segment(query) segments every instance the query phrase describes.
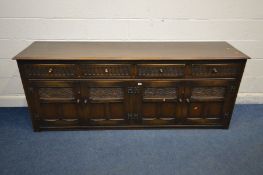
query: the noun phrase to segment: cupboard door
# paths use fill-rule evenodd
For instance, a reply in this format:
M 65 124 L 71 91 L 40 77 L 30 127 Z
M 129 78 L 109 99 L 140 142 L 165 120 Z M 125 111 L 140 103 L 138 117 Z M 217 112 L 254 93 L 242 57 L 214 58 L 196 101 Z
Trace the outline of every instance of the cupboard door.
M 78 83 L 70 81 L 30 81 L 30 87 L 33 92 L 33 99 L 38 112 L 37 116 L 38 116 L 41 124 L 51 126 L 52 124 L 57 125 L 74 125 L 78 124 L 81 118 L 80 115 L 80 107 L 79 102 L 80 104 L 79 93 L 80 93 Z
M 144 125 L 173 125 L 180 120 L 182 110 L 182 106 L 181 104 L 182 100 L 183 88 L 182 83 L 178 81 L 144 81 L 137 84 L 139 86 L 140 92 L 137 96 L 137 100 L 135 108 L 135 111 L 137 111 L 140 121 Z
M 185 92 L 184 105 L 185 103 L 186 110 L 184 114 L 185 120 L 187 122 L 198 124 L 223 124 L 225 119 L 233 111 L 230 111 L 230 102 L 233 101 L 232 97 L 233 91 L 233 87 L 235 87 L 235 80 L 200 80 L 198 81 L 190 81 L 186 83 Z
M 87 81 L 82 83 L 81 87 L 81 91 L 83 103 L 83 114 L 85 118 L 86 123 L 89 125 L 105 126 L 110 125 L 126 125 L 126 117 L 129 111 L 130 101 L 127 95 L 127 83 L 123 81 L 106 81 L 100 80 L 102 81 Z

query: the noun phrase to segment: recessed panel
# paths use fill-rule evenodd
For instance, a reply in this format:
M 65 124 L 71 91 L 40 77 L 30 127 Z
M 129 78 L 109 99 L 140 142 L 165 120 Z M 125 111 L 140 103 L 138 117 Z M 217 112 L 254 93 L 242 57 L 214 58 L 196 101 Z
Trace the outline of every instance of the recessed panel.
M 222 114 L 223 103 L 219 102 L 210 102 L 212 103 L 207 103 L 207 111 L 208 117 L 220 117 Z
M 203 104 L 201 103 L 191 103 L 189 107 L 189 116 L 187 117 L 194 118 L 202 118 L 203 116 Z

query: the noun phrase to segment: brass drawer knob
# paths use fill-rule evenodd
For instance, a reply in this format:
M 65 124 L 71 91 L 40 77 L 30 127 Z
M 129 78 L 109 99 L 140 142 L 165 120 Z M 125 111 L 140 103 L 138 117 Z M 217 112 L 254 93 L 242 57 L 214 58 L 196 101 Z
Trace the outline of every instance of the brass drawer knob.
M 214 73 L 218 73 L 218 70 L 215 68 L 213 68 L 212 71 Z
M 53 72 L 53 68 L 49 68 L 48 73 L 52 73 Z
M 178 99 L 181 104 L 182 102 L 184 101 L 180 98 Z
M 199 108 L 196 106 L 195 105 L 194 110 L 197 110 Z

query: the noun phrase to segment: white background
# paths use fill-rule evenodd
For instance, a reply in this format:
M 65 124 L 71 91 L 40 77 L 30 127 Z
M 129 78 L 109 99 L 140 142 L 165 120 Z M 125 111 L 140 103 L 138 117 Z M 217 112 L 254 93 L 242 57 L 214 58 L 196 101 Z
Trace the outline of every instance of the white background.
M 149 0 L 45 0 L 41 1 L 35 0 L 0 0 L 0 106 L 25 106 L 26 104 L 24 95 L 16 63 L 10 59 L 13 57 L 35 40 L 57 40 L 62 41 L 66 40 L 97 41 L 207 41 L 227 41 L 251 57 L 247 65 L 241 86 L 239 96 L 249 101 L 250 96 L 253 103 L 262 100 L 263 94 L 263 0 Z

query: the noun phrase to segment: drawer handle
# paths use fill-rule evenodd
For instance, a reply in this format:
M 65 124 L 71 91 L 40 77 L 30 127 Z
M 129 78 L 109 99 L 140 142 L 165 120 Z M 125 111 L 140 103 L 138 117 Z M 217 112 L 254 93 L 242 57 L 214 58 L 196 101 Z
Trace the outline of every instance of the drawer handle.
M 105 68 L 104 72 L 105 70 L 105 73 L 108 73 L 109 72 L 107 68 Z
M 48 73 L 52 73 L 53 72 L 53 68 L 49 68 Z
M 79 104 L 80 103 L 80 99 L 78 99 L 75 101 Z
M 195 105 L 194 110 L 197 110 L 199 108 L 196 106 Z
M 187 103 L 190 103 L 190 99 L 188 97 L 186 100 Z
M 218 70 L 215 68 L 213 68 L 212 71 L 214 73 L 218 73 Z
M 159 70 L 160 73 L 163 73 L 163 69 L 161 67 Z
M 88 100 L 86 98 L 84 101 L 84 104 L 87 104 Z
M 181 104 L 183 102 L 182 98 L 180 98 L 178 99 Z

